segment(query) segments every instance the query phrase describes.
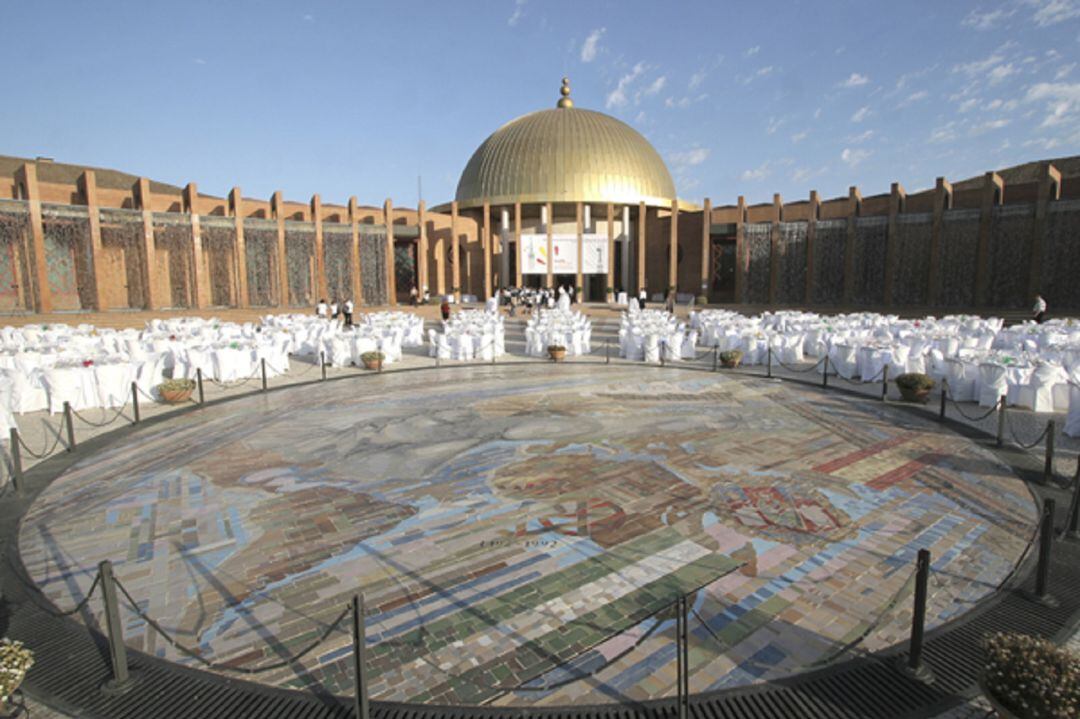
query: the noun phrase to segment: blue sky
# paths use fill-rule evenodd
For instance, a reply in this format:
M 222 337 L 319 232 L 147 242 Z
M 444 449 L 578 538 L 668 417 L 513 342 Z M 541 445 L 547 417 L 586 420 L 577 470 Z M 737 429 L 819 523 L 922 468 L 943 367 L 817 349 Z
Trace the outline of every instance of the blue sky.
M 830 198 L 857 184 L 865 195 L 887 192 L 893 180 L 913 191 L 932 185 L 937 175 L 958 179 L 1022 161 L 1080 153 L 1080 0 L 937 1 L 677 2 L 522 0 L 435 2 L 69 2 L 4 0 L 0 58 L 7 82 L 0 110 L 0 154 L 52 156 L 61 161 L 111 167 L 178 184 L 195 181 L 203 192 L 223 194 L 237 184 L 248 197 L 268 197 L 277 188 L 296 201 L 320 192 L 325 202 L 343 202 L 352 194 L 368 205 L 393 196 L 396 205 L 416 205 L 419 175 L 428 204 L 451 199 L 468 156 L 491 131 L 518 115 L 555 105 L 560 77 L 570 76 L 576 105 L 610 113 L 640 130 L 666 158 L 682 198 L 727 204 L 743 193 L 751 203 L 770 200 L 773 192 L 800 200 L 813 188 Z

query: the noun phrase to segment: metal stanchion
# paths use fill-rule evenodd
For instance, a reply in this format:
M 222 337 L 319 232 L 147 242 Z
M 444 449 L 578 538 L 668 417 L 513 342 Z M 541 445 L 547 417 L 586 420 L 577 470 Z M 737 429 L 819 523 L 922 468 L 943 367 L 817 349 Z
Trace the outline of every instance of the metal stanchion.
M 610 338 L 605 341 L 605 363 L 610 365 Z
M 923 681 L 930 681 L 933 677 L 931 670 L 922 661 L 927 597 L 928 593 L 928 581 L 930 566 L 930 552 L 926 549 L 920 549 L 917 557 L 916 580 L 913 613 L 908 658 L 903 667 L 907 673 Z
M 718 362 L 719 352 L 718 345 L 714 347 L 713 370 L 715 373 L 718 369 Z
M 770 344 L 767 348 L 767 378 L 772 378 L 772 349 Z
M 105 560 L 99 564 L 99 570 L 105 613 L 112 677 L 102 687 L 103 692 L 111 694 L 123 693 L 132 687 L 132 678 L 129 672 L 126 650 L 123 638 L 123 628 L 121 623 L 114 576 L 111 561 Z
M 364 616 L 364 602 L 362 594 L 355 594 L 352 600 L 352 620 L 354 691 L 354 714 L 357 719 L 369 719 L 369 707 L 365 661 L 365 646 L 366 642 Z
M 882 390 L 881 397 L 881 401 L 886 401 L 888 392 L 888 371 L 889 369 L 888 365 L 884 365 L 883 370 Z
M 1064 536 L 1071 539 L 1076 539 L 1080 538 L 1080 533 L 1078 533 L 1078 524 L 1080 524 L 1080 458 L 1077 459 L 1077 469 L 1074 475 L 1073 484 L 1073 493 L 1071 501 L 1067 527 Z
M 689 693 L 688 688 L 689 684 L 688 677 L 689 673 L 688 658 L 688 622 L 687 599 L 683 595 L 676 600 L 677 628 L 677 699 L 678 707 L 677 714 L 679 719 L 689 719 Z
M 325 351 L 320 351 L 321 378 L 323 382 L 327 379 L 326 366 L 325 355 Z
M 265 358 L 260 358 L 261 369 L 262 391 L 265 392 L 267 391 L 267 381 L 266 362 Z
M 138 425 L 141 419 L 139 405 L 138 388 L 137 382 L 133 381 L 131 384 L 132 399 L 133 415 L 133 424 Z
M 665 366 L 665 354 L 666 342 L 660 342 L 660 366 L 663 367 Z
M 828 383 L 828 371 L 829 361 L 827 353 L 823 363 L 822 387 L 827 389 Z
M 948 388 L 947 380 L 943 378 L 941 388 L 940 397 L 939 420 L 944 420 L 946 416 L 946 408 Z
M 201 368 L 197 368 L 196 372 L 197 388 L 199 400 L 199 404 L 201 405 L 205 403 L 205 399 L 204 392 L 202 372 Z
M 1045 450 L 1044 471 L 1044 483 L 1049 483 L 1053 477 L 1053 461 L 1055 436 L 1055 424 L 1054 420 L 1049 420 L 1047 425 Z
M 23 482 L 22 469 L 20 439 L 17 427 L 10 427 L 9 440 L 12 462 L 12 480 L 16 493 L 21 492 L 22 482 Z M 1077 475 L 1080 476 L 1080 471 Z
M 996 439 L 996 447 L 1002 447 L 1003 445 L 1005 428 L 1006 424 L 1006 395 L 1001 395 L 998 405 L 998 425 Z
M 1036 570 L 1036 581 L 1034 594 L 1030 596 L 1031 599 L 1047 606 L 1055 607 L 1059 602 L 1048 593 L 1049 573 L 1053 542 L 1055 501 L 1049 498 L 1044 500 L 1042 515 L 1039 528 L 1039 547 L 1038 562 Z
M 63 404 L 63 411 L 66 427 L 68 443 L 67 450 L 68 452 L 72 452 L 76 447 L 74 431 L 72 410 L 69 402 L 65 401 Z

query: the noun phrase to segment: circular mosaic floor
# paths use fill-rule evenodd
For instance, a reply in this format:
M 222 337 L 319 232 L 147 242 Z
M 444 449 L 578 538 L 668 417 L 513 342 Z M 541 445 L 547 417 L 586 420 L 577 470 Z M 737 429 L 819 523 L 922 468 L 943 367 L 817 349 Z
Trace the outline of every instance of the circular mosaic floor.
M 931 627 L 961 614 L 999 587 L 1026 549 L 1037 515 L 1030 494 L 1009 468 L 971 441 L 885 404 L 791 384 L 713 374 L 632 367 L 544 366 L 400 374 L 306 386 L 221 404 L 138 430 L 62 474 L 35 502 L 20 528 L 20 553 L 30 575 L 59 607 L 70 607 L 88 589 L 98 562 L 109 557 L 131 595 L 172 634 L 211 661 L 256 668 L 289 657 L 325 630 L 358 590 L 367 598 L 371 695 L 376 699 L 443 703 L 555 704 L 641 700 L 675 693 L 674 597 L 691 596 L 691 691 L 704 691 L 782 677 L 894 644 L 906 637 L 915 553 L 929 547 L 934 559 L 928 622 Z M 350 694 L 349 639 L 346 623 L 303 661 L 257 676 L 264 683 Z M 183 663 L 194 664 L 124 610 L 129 645 Z

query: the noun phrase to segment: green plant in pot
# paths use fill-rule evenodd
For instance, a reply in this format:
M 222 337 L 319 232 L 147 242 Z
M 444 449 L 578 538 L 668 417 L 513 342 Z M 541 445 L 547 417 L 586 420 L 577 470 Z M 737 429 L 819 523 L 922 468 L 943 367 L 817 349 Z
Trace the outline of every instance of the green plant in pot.
M 192 379 L 176 378 L 174 379 L 168 379 L 159 384 L 157 388 L 159 394 L 163 401 L 170 404 L 177 404 L 185 402 L 189 400 L 196 386 L 196 381 Z
M 704 294 L 698 294 L 695 299 L 695 304 L 700 306 L 704 306 L 708 304 L 708 297 Z
M 727 368 L 737 368 L 741 362 L 743 355 L 743 351 L 736 349 L 719 352 L 719 357 L 723 366 Z
M 27 672 L 34 665 L 34 653 L 21 642 L 4 637 L 0 642 L 0 711 L 4 711 L 4 716 L 15 716 L 14 712 L 9 715 L 6 710 L 13 708 L 13 695 L 21 684 Z
M 553 361 L 560 362 L 564 360 L 566 355 L 566 347 L 561 345 L 548 345 L 547 350 L 549 355 Z
M 378 351 L 369 351 L 364 353 L 360 356 L 365 368 L 369 370 L 381 370 L 383 362 L 385 359 L 385 353 Z
M 982 642 L 987 658 L 979 682 L 983 692 L 1001 719 L 1063 719 L 1080 716 L 1080 657 L 1044 639 L 1021 634 L 1001 632 L 987 635 Z
M 935 381 L 927 375 L 922 373 L 905 373 L 896 377 L 895 382 L 904 401 L 925 403 L 929 396 L 930 392 L 935 386 Z

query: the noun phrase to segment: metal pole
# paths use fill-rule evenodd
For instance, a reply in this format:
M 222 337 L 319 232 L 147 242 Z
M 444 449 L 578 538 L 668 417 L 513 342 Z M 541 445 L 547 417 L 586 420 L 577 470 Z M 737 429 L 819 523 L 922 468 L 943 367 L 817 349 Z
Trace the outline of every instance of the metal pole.
M 605 341 L 605 363 L 610 365 L 610 338 Z
M 369 708 L 365 662 L 365 646 L 366 642 L 364 616 L 364 602 L 362 594 L 354 594 L 352 601 L 352 621 L 354 688 L 354 714 L 357 719 L 369 719 Z
M 888 365 L 883 365 L 883 374 L 881 401 L 886 401 L 888 392 L 888 373 L 889 369 Z
M 1080 524 L 1080 459 L 1077 460 L 1077 469 L 1074 476 L 1073 485 L 1073 494 L 1070 506 L 1069 518 L 1065 536 L 1073 539 L 1080 538 L 1080 534 L 1078 534 L 1078 524 Z
M 928 669 L 922 665 L 922 656 L 928 584 L 928 578 L 930 566 L 930 552 L 926 549 L 920 549 L 917 558 L 916 581 L 912 622 L 909 648 L 908 669 L 915 675 L 924 675 L 928 673 Z
M 67 451 L 70 452 L 74 450 L 76 446 L 74 433 L 73 418 L 71 407 L 69 402 L 65 401 L 63 405 L 63 411 L 66 425 L 68 442 Z
M 325 351 L 320 351 L 321 378 L 324 382 L 327 378 L 326 370 Z
M 265 358 L 260 358 L 261 369 L 262 391 L 265 392 L 267 391 L 267 381 L 266 362 Z
M 112 677 L 104 686 L 107 691 L 118 692 L 123 691 L 131 681 L 128 668 L 126 649 L 123 639 L 123 628 L 121 622 L 112 565 L 110 560 L 104 560 L 99 565 L 99 571 L 105 611 Z
M 1055 420 L 1049 420 L 1047 426 L 1045 450 L 1044 475 L 1044 483 L 1049 483 L 1053 477 L 1053 461 L 1055 436 Z
M 767 348 L 767 378 L 772 378 L 772 349 L 770 343 Z
M 1001 395 L 998 405 L 998 424 L 996 440 L 996 447 L 1002 447 L 1003 445 L 1006 419 L 1006 395 Z
M 679 719 L 689 719 L 688 684 L 689 671 L 688 656 L 688 622 L 687 599 L 683 595 L 677 601 L 677 627 L 678 639 L 677 643 L 678 659 L 677 665 L 678 669 L 678 690 L 677 695 Z
M 947 380 L 943 377 L 941 388 L 940 397 L 939 420 L 944 420 L 946 416 L 946 408 L 948 387 Z
M 822 387 L 827 389 L 828 383 L 828 369 L 829 361 L 827 353 L 824 359 L 823 366 Z
M 200 405 L 204 404 L 205 400 L 204 393 L 202 372 L 201 368 L 197 368 L 196 372 L 197 386 L 199 401 Z
M 133 413 L 133 424 L 137 425 L 141 419 L 140 413 L 137 382 L 133 381 L 131 384 Z
M 719 345 L 715 345 L 714 348 L 713 368 L 713 372 L 716 372 L 718 369 L 718 365 Z
M 665 362 L 665 354 L 666 342 L 660 342 L 660 366 L 664 368 Z
M 12 481 L 17 493 L 21 491 L 23 478 L 22 473 L 21 453 L 19 433 L 16 427 L 10 427 L 9 439 L 12 462 Z M 1080 477 L 1080 471 L 1077 476 Z
M 1049 498 L 1044 500 L 1042 516 L 1040 526 L 1040 537 L 1038 561 L 1036 579 L 1035 598 L 1044 602 L 1048 601 L 1048 591 L 1049 569 L 1052 550 L 1055 501 Z

